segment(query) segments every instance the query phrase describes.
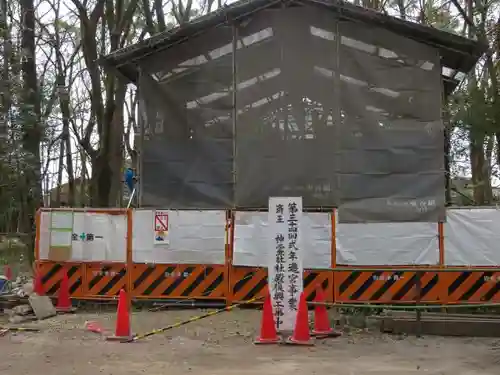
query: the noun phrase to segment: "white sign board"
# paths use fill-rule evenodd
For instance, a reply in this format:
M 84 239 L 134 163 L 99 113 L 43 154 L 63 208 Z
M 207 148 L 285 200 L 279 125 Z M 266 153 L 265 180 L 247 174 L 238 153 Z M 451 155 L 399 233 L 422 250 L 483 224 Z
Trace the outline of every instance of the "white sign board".
M 269 226 L 269 264 L 268 269 L 270 292 L 272 298 L 274 315 L 278 331 L 289 331 L 294 329 L 299 299 L 303 289 L 303 270 L 301 257 L 303 252 L 301 227 L 302 211 L 302 197 L 270 197 L 269 202 L 268 220 Z
M 126 255 L 127 219 L 125 215 L 114 215 L 105 213 L 87 212 L 59 211 L 42 212 L 40 220 L 40 259 L 61 262 L 76 262 L 80 261 L 101 262 L 126 262 Z
M 154 235 L 154 245 L 168 245 L 169 243 L 168 235 L 169 229 L 169 214 L 168 210 L 155 210 L 154 213 L 153 225 Z
M 72 246 L 72 255 L 75 260 L 92 261 L 121 262 L 126 261 L 126 253 L 127 219 L 125 215 L 111 215 L 104 213 L 95 213 L 75 212 L 73 221 Z

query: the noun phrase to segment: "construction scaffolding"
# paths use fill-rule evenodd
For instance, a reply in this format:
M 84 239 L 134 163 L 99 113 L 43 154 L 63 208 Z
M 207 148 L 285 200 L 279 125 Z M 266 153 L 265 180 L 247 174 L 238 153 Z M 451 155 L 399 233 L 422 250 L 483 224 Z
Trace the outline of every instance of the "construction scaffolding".
M 183 26 L 107 56 L 102 62 L 138 85 L 140 101 L 141 134 L 139 144 L 140 206 L 175 209 L 260 210 L 267 208 L 269 196 L 302 196 L 306 210 L 339 210 L 339 222 L 436 222 L 445 220 L 444 140 L 441 113 L 442 91 L 449 92 L 459 80 L 459 71 L 467 74 L 482 53 L 482 46 L 472 41 L 337 1 L 300 1 L 274 2 L 254 0 L 238 2 Z M 453 71 L 453 78 L 444 76 L 445 68 Z

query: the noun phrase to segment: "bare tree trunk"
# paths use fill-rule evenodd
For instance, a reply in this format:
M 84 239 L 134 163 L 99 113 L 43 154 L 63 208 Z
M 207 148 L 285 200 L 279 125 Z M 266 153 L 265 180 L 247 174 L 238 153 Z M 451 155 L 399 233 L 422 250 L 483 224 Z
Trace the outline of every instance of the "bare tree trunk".
M 161 0 L 154 0 L 154 9 L 156 14 L 158 25 L 158 31 L 161 32 L 166 30 L 165 15 L 164 16 L 163 5 L 163 1 Z
M 40 123 L 40 115 L 41 111 L 36 66 L 35 41 L 35 17 L 34 4 L 33 0 L 20 0 L 22 19 L 21 49 L 23 53 L 21 67 L 23 78 L 22 110 L 21 108 L 23 132 L 23 147 L 26 169 L 22 179 L 24 183 L 22 186 L 25 190 L 21 192 L 23 207 L 22 228 L 24 232 L 32 234 L 30 246 L 34 246 L 34 216 L 37 209 L 42 206 L 41 182 L 40 178 L 41 174 L 40 146 L 43 133 L 42 125 Z
M 172 13 L 176 19 L 177 23 L 181 25 L 187 22 L 191 19 L 192 11 L 192 0 L 188 0 L 186 1 L 186 5 L 184 5 L 183 0 L 177 0 L 177 3 L 175 3 L 175 0 L 169 0 L 171 1 L 172 9 Z
M 471 131 L 470 138 L 470 154 L 473 190 L 473 195 L 474 201 L 476 205 L 484 205 L 486 201 L 485 196 L 485 180 L 483 172 L 485 163 L 484 154 L 484 137 Z
M 104 85 L 104 101 L 101 93 L 103 87 L 99 68 L 97 64 L 97 55 L 98 47 L 96 41 L 98 23 L 101 21 L 101 31 L 107 30 L 109 35 L 109 53 L 123 46 L 127 37 L 139 0 L 132 0 L 128 2 L 121 0 L 97 0 L 97 4 L 89 16 L 85 7 L 79 0 L 72 0 L 78 10 L 82 28 L 82 48 L 86 65 L 90 76 L 92 93 L 91 98 L 92 118 L 87 127 L 84 138 L 79 140 L 82 146 L 90 156 L 92 163 L 92 178 L 90 190 L 91 204 L 100 207 L 109 207 L 116 203 L 119 195 L 121 179 L 121 170 L 123 155 L 123 134 L 124 130 L 123 113 L 126 86 L 112 75 L 105 76 Z M 94 128 L 96 124 L 99 137 L 99 146 L 97 150 L 90 145 L 90 137 Z M 105 34 L 101 33 L 101 40 Z
M 0 30 L 2 30 L 3 44 L 2 56 L 3 58 L 3 63 L 0 80 L 0 136 L 7 135 L 8 122 L 11 108 L 11 96 L 10 73 L 10 62 L 12 50 L 12 45 L 10 33 L 10 28 L 8 24 L 7 10 L 8 12 L 7 4 L 7 0 L 0 0 Z
M 55 201 L 54 203 L 55 207 L 60 207 L 61 203 L 62 178 L 64 167 L 64 161 L 65 143 L 63 139 L 61 139 L 60 142 L 59 154 L 58 163 L 58 174 L 57 179 L 56 194 Z M 49 195 L 49 199 L 51 202 L 52 198 L 52 197 L 50 193 Z
M 400 17 L 404 20 L 406 20 L 406 13 L 405 0 L 396 0 L 396 4 L 398 8 L 399 14 Z

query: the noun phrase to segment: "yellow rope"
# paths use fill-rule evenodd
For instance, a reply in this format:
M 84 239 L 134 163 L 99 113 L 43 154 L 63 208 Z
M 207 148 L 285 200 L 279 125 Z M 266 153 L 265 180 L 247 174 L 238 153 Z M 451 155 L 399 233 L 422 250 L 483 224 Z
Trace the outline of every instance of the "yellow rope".
M 252 303 L 262 298 L 263 297 L 255 297 L 250 300 L 228 306 L 222 309 L 215 310 L 202 315 L 193 317 L 184 321 L 178 322 L 162 328 L 156 329 L 146 333 L 137 335 L 127 340 L 123 341 L 128 343 L 138 341 L 153 335 L 161 333 L 171 329 L 179 327 L 198 320 L 216 315 L 226 311 L 230 311 L 239 306 L 246 304 Z

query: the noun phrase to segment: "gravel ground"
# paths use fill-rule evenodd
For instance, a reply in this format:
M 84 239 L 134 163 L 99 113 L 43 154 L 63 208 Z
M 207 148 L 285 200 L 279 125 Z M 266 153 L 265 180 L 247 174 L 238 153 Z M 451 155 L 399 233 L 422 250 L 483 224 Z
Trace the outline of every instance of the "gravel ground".
M 37 374 L 58 375 L 130 375 L 134 374 L 163 375 L 197 374 L 202 375 L 266 375 L 283 374 L 372 375 L 446 374 L 455 375 L 498 375 L 500 371 L 500 350 L 492 350 L 493 345 L 498 345 L 498 340 L 465 338 L 424 337 L 419 339 L 412 337 L 403 338 L 356 330 L 345 333 L 341 338 L 317 341 L 315 347 L 275 346 L 253 346 L 252 341 L 259 327 L 260 312 L 253 310 L 235 310 L 189 324 L 132 344 L 106 342 L 100 335 L 84 330 L 86 321 L 97 321 L 108 330 L 113 331 L 114 314 L 108 312 L 68 315 L 32 324 L 42 330 L 37 333 L 10 333 L 0 339 L 0 374 L 13 375 L 33 375 Z M 184 311 L 136 312 L 132 318 L 132 327 L 135 333 L 141 333 L 198 315 L 201 311 L 185 310 Z

